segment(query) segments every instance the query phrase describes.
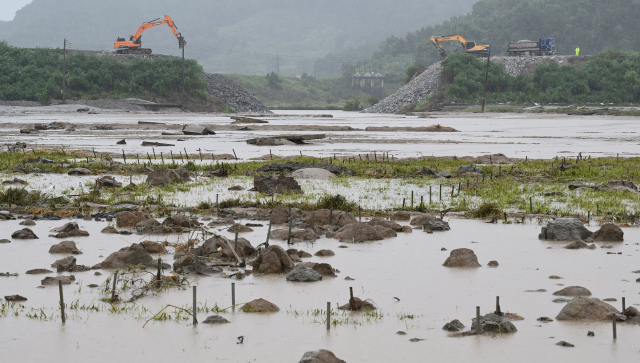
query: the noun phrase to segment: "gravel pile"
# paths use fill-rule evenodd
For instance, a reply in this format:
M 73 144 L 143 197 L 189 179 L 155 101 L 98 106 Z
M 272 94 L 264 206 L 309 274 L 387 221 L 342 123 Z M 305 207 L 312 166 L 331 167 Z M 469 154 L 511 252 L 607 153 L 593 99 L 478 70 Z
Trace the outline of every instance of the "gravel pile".
M 208 74 L 203 74 L 203 78 L 207 83 L 208 93 L 218 98 L 232 107 L 238 112 L 248 112 L 271 113 L 255 96 L 239 85 L 223 75 L 217 74 Z
M 374 105 L 361 111 L 364 113 L 395 113 L 403 107 L 412 103 L 418 103 L 424 100 L 427 95 L 438 90 L 441 67 L 439 61 L 429 67 L 423 72 L 393 94 Z M 552 61 L 558 62 L 561 65 L 577 65 L 581 62 L 587 60 L 589 56 L 557 56 L 535 57 L 517 57 L 500 56 L 496 57 L 492 57 L 490 61 L 501 63 L 506 66 L 506 72 L 510 75 L 514 77 L 522 73 L 531 75 L 536 65 Z

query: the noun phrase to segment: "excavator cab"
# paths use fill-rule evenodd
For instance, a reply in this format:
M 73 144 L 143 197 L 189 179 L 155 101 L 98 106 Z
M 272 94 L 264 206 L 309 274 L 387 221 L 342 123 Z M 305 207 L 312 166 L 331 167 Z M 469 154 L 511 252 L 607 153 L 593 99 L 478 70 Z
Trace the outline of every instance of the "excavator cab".
M 476 42 L 474 41 L 467 41 L 467 43 L 465 45 L 465 50 L 468 50 L 473 48 L 476 47 Z

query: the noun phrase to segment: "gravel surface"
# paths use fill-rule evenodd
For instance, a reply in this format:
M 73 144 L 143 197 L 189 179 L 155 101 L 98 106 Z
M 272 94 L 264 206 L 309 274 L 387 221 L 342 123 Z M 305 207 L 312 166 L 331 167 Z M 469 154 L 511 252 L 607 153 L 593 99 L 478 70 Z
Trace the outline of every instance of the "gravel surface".
M 270 113 L 269 109 L 264 106 L 255 96 L 239 85 L 228 78 L 220 74 L 207 74 L 203 74 L 203 79 L 208 83 L 208 93 L 218 98 L 232 107 L 238 112 L 249 112 Z
M 374 105 L 361 111 L 364 113 L 395 113 L 403 107 L 412 103 L 418 103 L 424 100 L 427 95 L 438 90 L 441 66 L 439 61 L 429 67 L 423 72 L 393 94 Z M 536 65 L 552 61 L 558 62 L 561 65 L 569 65 L 578 66 L 581 62 L 589 59 L 589 56 L 558 56 L 536 57 L 517 57 L 500 56 L 496 57 L 492 57 L 490 61 L 501 63 L 506 66 L 506 72 L 510 75 L 515 77 L 520 74 L 524 74 L 531 75 Z

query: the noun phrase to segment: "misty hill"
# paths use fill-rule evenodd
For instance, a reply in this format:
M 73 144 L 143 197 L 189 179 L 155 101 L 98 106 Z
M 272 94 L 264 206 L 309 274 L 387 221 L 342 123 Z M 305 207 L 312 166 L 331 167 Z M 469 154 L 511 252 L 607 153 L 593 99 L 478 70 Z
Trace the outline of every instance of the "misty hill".
M 482 0 L 473 5 L 473 11 L 468 15 L 459 16 L 437 25 L 424 27 L 403 37 L 390 37 L 380 43 L 380 48 L 374 55 L 374 59 L 381 59 L 403 55 L 411 56 L 415 64 L 431 64 L 439 60 L 438 52 L 429 40 L 429 36 L 460 34 L 468 40 L 475 40 L 479 44 L 492 44 L 492 55 L 506 55 L 508 42 L 525 39 L 534 40 L 547 37 L 556 38 L 558 54 L 565 55 L 575 54 L 575 47 L 580 46 L 581 55 L 597 53 L 606 49 L 635 50 L 640 49 L 640 38 L 636 35 L 640 29 L 640 23 L 636 20 L 640 3 L 636 0 L 612 0 L 608 1 L 592 0 Z M 456 48 L 461 49 L 459 43 L 451 42 L 446 46 L 452 50 Z
M 12 22 L 0 22 L 0 40 L 4 39 L 11 45 L 25 47 L 62 47 L 64 37 L 70 40 L 72 48 L 99 50 L 109 48 L 117 36 L 125 37 L 134 33 L 140 24 L 168 14 L 172 17 L 187 41 L 186 56 L 197 59 L 208 72 L 263 74 L 278 70 L 278 60 L 281 74 L 299 75 L 303 72 L 312 73 L 314 64 L 310 59 L 324 57 L 327 53 L 375 43 L 393 34 L 402 35 L 411 30 L 446 20 L 452 16 L 468 13 L 476 0 L 423 1 L 407 0 L 316 0 L 312 1 L 292 0 L 254 0 L 230 1 L 191 0 L 187 1 L 169 0 L 35 0 L 18 12 Z M 145 31 L 142 38 L 143 46 L 153 49 L 154 53 L 178 55 L 178 43 L 168 27 L 164 26 Z M 332 62 L 341 63 L 351 59 L 333 59 Z M 269 55 L 280 55 L 279 60 Z

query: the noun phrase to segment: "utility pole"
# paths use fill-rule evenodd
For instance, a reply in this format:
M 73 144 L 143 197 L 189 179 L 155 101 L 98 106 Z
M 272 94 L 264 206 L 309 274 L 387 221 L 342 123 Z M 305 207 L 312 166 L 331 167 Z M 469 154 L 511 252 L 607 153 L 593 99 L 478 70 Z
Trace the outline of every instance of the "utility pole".
M 279 68 L 279 56 L 277 56 L 277 71 L 278 75 L 280 75 Z
M 66 38 L 64 39 L 63 54 L 63 73 L 62 92 L 62 102 L 65 103 L 66 101 Z
M 488 74 L 490 57 L 491 49 L 491 45 L 489 45 L 489 51 L 487 56 L 486 69 L 485 79 L 484 90 L 482 106 L 482 108 L 481 112 L 484 112 L 486 99 L 487 88 L 488 78 Z

